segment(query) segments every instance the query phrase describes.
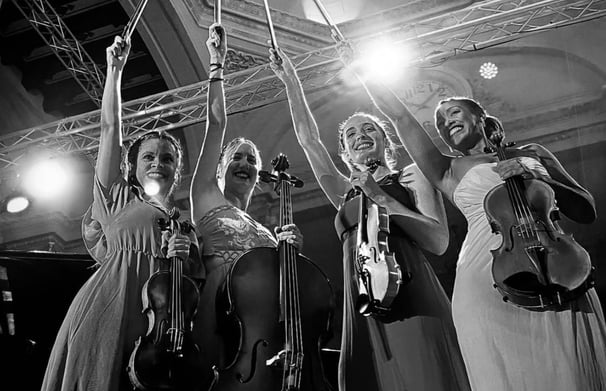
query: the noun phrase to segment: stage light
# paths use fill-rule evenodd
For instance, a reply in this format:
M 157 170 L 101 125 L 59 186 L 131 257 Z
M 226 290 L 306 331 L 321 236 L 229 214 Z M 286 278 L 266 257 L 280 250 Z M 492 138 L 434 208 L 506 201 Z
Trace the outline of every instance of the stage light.
M 495 77 L 498 73 L 498 68 L 494 63 L 490 62 L 486 62 L 479 67 L 479 72 L 482 77 L 486 79 L 491 79 Z
M 23 211 L 29 207 L 30 203 L 29 199 L 25 195 L 21 194 L 15 194 L 8 197 L 6 203 L 6 211 L 10 213 L 18 213 Z
M 409 48 L 401 44 L 397 44 L 386 38 L 381 38 L 367 43 L 359 47 L 356 51 L 358 57 L 353 61 L 352 66 L 358 70 L 358 74 L 365 80 L 372 79 L 387 83 L 399 81 L 406 72 L 406 68 L 408 64 L 413 58 L 413 54 Z
M 45 200 L 55 198 L 66 191 L 71 181 L 69 172 L 64 161 L 56 158 L 51 158 L 39 161 L 30 168 L 24 176 L 23 185 L 25 190 L 34 197 Z

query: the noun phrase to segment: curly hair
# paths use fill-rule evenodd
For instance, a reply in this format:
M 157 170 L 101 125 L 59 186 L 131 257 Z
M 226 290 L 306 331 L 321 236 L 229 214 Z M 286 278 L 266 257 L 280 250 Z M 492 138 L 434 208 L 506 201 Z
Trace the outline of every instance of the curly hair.
M 254 152 L 258 168 L 261 169 L 262 165 L 261 155 L 258 148 L 254 142 L 243 137 L 236 137 L 223 146 L 217 166 L 216 175 L 217 182 L 221 190 L 224 190 L 225 182 L 225 173 L 230 160 L 234 154 L 242 144 L 247 144 L 251 146 Z
M 180 182 L 183 167 L 184 153 L 180 141 L 165 131 L 158 131 L 152 130 L 136 138 L 127 148 L 124 158 L 124 175 L 129 185 L 138 188 L 142 187 L 137 178 L 136 177 L 136 169 L 138 153 L 143 142 L 150 139 L 155 139 L 166 140 L 172 144 L 177 154 L 175 176 L 172 184 L 169 190 L 168 195 L 172 194 Z
M 384 137 L 385 145 L 385 162 L 388 168 L 393 170 L 397 163 L 395 144 L 392 139 L 388 122 L 380 119 L 376 116 L 365 112 L 355 112 L 345 120 L 339 124 L 338 130 L 339 146 L 338 151 L 341 158 L 351 172 L 359 170 L 353 162 L 346 151 L 344 137 L 347 123 L 353 118 L 358 117 L 363 117 L 369 119 L 376 127 Z

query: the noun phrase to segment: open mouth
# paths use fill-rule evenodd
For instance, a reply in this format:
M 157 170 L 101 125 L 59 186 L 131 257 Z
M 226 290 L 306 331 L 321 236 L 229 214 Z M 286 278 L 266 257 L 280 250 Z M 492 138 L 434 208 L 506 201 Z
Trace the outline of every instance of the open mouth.
M 451 137 L 455 134 L 463 129 L 463 126 L 461 125 L 458 125 L 451 127 L 449 131 L 449 136 L 451 136 Z
M 157 172 L 149 172 L 151 173 L 147 173 L 147 177 L 153 179 L 160 179 L 165 178 L 165 175 L 161 173 Z
M 355 147 L 356 152 L 357 151 L 361 151 L 366 150 L 372 148 L 374 144 L 371 142 L 363 142 L 361 143 Z
M 246 180 L 250 179 L 250 176 L 248 172 L 242 171 L 236 171 L 238 172 L 234 172 L 234 176 L 241 179 Z

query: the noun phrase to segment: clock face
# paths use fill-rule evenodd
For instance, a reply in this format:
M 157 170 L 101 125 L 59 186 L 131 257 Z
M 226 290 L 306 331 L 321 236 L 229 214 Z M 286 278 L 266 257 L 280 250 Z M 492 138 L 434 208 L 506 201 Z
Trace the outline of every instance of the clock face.
M 414 81 L 413 85 L 400 92 L 399 97 L 404 100 L 408 107 L 423 126 L 433 137 L 435 132 L 434 125 L 434 113 L 438 103 L 446 98 L 461 95 L 452 86 L 440 81 L 428 79 Z

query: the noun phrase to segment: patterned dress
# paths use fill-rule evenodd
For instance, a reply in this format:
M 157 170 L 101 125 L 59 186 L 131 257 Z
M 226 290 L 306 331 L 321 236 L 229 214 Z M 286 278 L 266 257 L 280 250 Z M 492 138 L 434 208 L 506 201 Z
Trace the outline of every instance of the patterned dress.
M 232 205 L 222 205 L 211 210 L 197 222 L 198 235 L 203 243 L 203 259 L 207 272 L 207 280 L 201 295 L 198 312 L 194 329 L 195 338 L 199 343 L 208 359 L 208 366 L 217 365 L 224 368 L 223 348 L 221 344 L 221 335 L 217 329 L 217 320 L 215 314 L 217 292 L 221 287 L 233 263 L 247 250 L 258 247 L 277 247 L 277 241 L 269 230 L 249 216 L 247 213 Z
M 484 199 L 489 190 L 503 182 L 492 169 L 495 163 L 484 163 L 472 167 L 461 180 L 453 194 L 455 204 L 467 219 L 468 232 L 458 259 L 453 296 L 453 315 L 461 348 L 473 389 L 479 391 L 489 390 L 494 391 L 595 391 L 606 390 L 606 327 L 601 306 L 594 289 L 562 310 L 537 312 L 519 308 L 502 300 L 502 296 L 494 289 L 491 269 L 492 256 L 489 250 L 498 248 L 502 241 L 501 236 L 492 234 L 483 205 Z
M 156 271 L 163 256 L 160 250 L 161 234 L 157 222 L 159 218 L 169 219 L 166 211 L 160 206 L 144 200 L 124 181 L 120 180 L 108 189 L 104 188 L 95 176 L 93 202 L 82 223 L 83 235 L 88 250 L 98 264 L 98 268 L 76 295 L 59 330 L 46 370 L 42 390 L 80 391 L 85 390 L 103 391 L 132 390 L 126 371 L 128 360 L 137 339 L 147 331 L 148 321 L 142 312 L 142 288 L 152 273 Z M 204 279 L 203 265 L 198 263 L 185 263 L 192 277 Z M 197 243 L 195 235 L 190 238 Z
M 389 250 L 395 253 L 395 258 L 411 272 L 412 280 L 402 287 L 392 306 L 400 319 L 392 319 L 385 323 L 370 317 L 363 317 L 354 309 L 357 287 L 352 264 L 356 248 L 356 240 L 359 198 L 350 191 L 335 220 L 335 225 L 343 243 L 344 265 L 344 311 L 340 361 L 339 366 L 339 390 L 344 391 L 457 391 L 470 389 L 465 369 L 458 345 L 451 314 L 450 302 L 435 274 L 420 249 L 394 224 L 390 224 Z M 416 210 L 408 189 L 401 185 L 398 180 L 400 173 L 382 178 L 378 183 L 384 191 L 412 210 Z M 369 351 L 373 354 L 369 356 L 363 354 Z

